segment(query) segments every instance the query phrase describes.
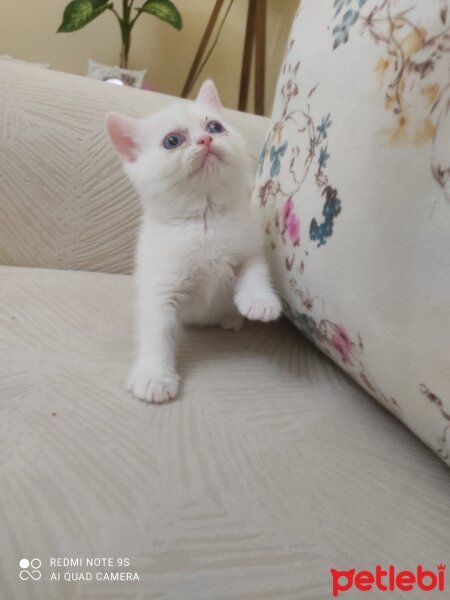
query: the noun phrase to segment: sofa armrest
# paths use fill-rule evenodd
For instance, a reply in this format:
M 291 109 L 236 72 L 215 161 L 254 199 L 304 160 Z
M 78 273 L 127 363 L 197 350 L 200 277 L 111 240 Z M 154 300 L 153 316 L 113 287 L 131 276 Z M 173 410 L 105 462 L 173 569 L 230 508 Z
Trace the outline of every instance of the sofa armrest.
M 0 60 L 0 264 L 126 273 L 131 272 L 135 231 L 140 211 L 136 196 L 122 172 L 119 160 L 108 141 L 104 125 L 104 115 L 111 110 L 120 111 L 137 117 L 147 115 L 174 101 L 172 97 L 145 91 L 122 87 L 63 73 Z M 227 110 L 227 118 L 248 138 L 252 159 L 256 162 L 268 122 L 265 118 Z

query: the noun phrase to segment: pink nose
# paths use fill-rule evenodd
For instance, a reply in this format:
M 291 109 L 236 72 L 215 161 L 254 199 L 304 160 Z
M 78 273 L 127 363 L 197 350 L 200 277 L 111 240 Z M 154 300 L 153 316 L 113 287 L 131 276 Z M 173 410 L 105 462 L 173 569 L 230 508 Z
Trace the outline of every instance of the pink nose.
M 204 145 L 208 147 L 209 147 L 212 142 L 212 138 L 210 135 L 204 134 L 200 136 L 197 141 L 197 144 Z

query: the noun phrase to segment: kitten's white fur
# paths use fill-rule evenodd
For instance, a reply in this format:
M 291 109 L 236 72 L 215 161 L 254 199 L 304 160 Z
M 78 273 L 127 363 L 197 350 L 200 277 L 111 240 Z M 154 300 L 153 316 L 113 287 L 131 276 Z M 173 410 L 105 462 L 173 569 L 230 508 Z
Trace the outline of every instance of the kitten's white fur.
M 245 142 L 238 132 L 224 122 L 220 101 L 214 83 L 208 81 L 203 84 L 196 101 L 175 104 L 148 118 L 139 120 L 113 113 L 107 116 L 107 127 L 113 144 L 123 159 L 124 170 L 139 193 L 144 211 L 137 248 L 135 278 L 137 285 L 137 357 L 128 380 L 128 388 L 136 397 L 149 402 L 162 402 L 174 398 L 177 393 L 179 382 L 175 364 L 175 351 L 177 334 L 181 324 L 216 325 L 237 330 L 242 326 L 243 318 L 267 321 L 278 318 L 281 310 L 280 302 L 271 286 L 268 267 L 264 258 L 261 232 L 249 204 L 252 171 Z M 187 139 L 179 148 L 168 150 L 163 147 L 163 140 L 171 132 L 181 132 Z M 203 142 L 207 125 L 213 119 L 225 125 L 225 132 L 210 134 L 209 145 Z

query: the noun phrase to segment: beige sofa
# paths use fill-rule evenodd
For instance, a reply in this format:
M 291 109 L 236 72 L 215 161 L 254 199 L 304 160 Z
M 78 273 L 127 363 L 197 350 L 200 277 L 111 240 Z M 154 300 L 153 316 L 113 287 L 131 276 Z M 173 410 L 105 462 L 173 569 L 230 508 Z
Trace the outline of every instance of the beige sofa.
M 138 116 L 151 113 L 172 99 L 161 95 L 113 86 L 69 75 L 0 61 L 0 412 L 0 599 L 323 600 L 331 597 L 330 569 L 372 569 L 378 564 L 414 570 L 419 563 L 432 569 L 449 558 L 450 484 L 448 468 L 415 437 L 317 351 L 286 320 L 272 325 L 248 324 L 239 334 L 216 329 L 186 330 L 178 356 L 183 383 L 179 401 L 156 407 L 133 400 L 123 388 L 132 353 L 132 255 L 139 205 L 104 134 L 103 116 L 112 109 Z M 265 119 L 230 111 L 228 116 L 249 140 L 255 160 L 268 123 Z M 140 581 L 97 581 L 107 572 L 137 572 Z M 20 559 L 40 560 L 40 579 L 30 579 Z M 445 598 L 445 594 L 414 589 L 408 599 Z M 113 566 L 86 566 L 87 558 L 112 558 Z M 342 594 L 341 598 L 381 597 L 353 589 Z M 91 571 L 93 580 L 65 581 L 64 572 L 74 579 Z M 81 559 L 81 563 L 66 566 L 56 558 Z M 393 592 L 389 597 L 405 597 L 405 593 Z M 117 562 L 128 557 L 129 566 Z

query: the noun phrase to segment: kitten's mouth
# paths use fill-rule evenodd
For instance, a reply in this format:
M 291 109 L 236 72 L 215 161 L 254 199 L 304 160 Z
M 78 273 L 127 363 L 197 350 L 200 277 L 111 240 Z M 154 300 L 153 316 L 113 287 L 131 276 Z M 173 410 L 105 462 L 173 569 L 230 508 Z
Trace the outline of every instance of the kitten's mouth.
M 202 155 L 199 159 L 195 161 L 196 164 L 193 171 L 192 171 L 191 175 L 197 174 L 205 168 L 207 168 L 217 162 L 222 162 L 222 157 L 220 153 L 214 148 L 209 147 Z

